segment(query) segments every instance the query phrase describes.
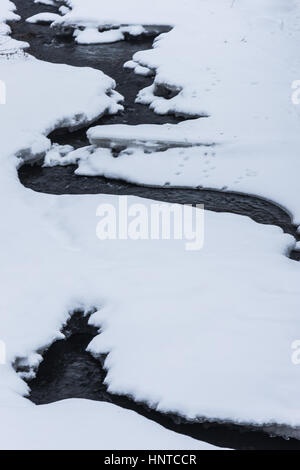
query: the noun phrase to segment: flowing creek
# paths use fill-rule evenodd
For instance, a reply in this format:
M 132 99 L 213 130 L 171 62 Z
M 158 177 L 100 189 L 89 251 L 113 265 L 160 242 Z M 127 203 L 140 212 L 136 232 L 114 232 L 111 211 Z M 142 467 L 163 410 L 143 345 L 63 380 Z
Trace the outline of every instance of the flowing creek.
M 113 395 L 108 392 L 104 382 L 106 373 L 102 364 L 91 356 L 86 350 L 87 345 L 98 333 L 97 329 L 88 325 L 87 320 L 80 312 L 75 312 L 64 330 L 66 340 L 56 342 L 43 353 L 44 360 L 37 371 L 36 378 L 30 381 L 31 394 L 29 398 L 36 404 L 44 404 L 68 398 L 83 398 L 110 402 L 135 411 L 173 430 L 216 445 L 238 449 L 300 449 L 300 441 L 293 439 L 288 440 L 278 437 L 271 437 L 262 430 L 224 423 L 193 423 L 185 422 L 178 416 L 166 415 L 152 410 L 128 397 Z M 143 37 L 112 44 L 90 45 L 76 45 L 70 37 L 58 37 L 56 32 L 47 26 L 26 23 L 24 19 L 42 11 L 57 12 L 56 8 L 38 4 L 34 4 L 32 0 L 14 0 L 22 20 L 12 25 L 13 37 L 30 43 L 30 53 L 39 59 L 50 62 L 92 67 L 100 70 L 117 80 L 117 89 L 125 98 L 125 110 L 119 115 L 102 117 L 96 124 L 129 124 L 133 125 L 143 123 L 155 124 L 176 123 L 181 119 L 173 116 L 160 116 L 153 113 L 148 107 L 133 103 L 138 91 L 151 83 L 151 79 L 123 69 L 123 64 L 130 59 L 136 51 L 151 48 L 154 37 L 166 28 L 153 30 Z M 299 240 L 296 229 L 286 211 L 275 204 L 258 197 L 243 194 L 201 189 L 144 187 L 101 177 L 88 177 L 74 175 L 75 166 L 44 168 L 39 165 L 25 165 L 19 169 L 19 178 L 23 185 L 36 191 L 53 194 L 103 194 L 134 195 L 145 198 L 174 203 L 204 204 L 206 209 L 218 212 L 230 212 L 248 216 L 259 223 L 276 225 Z M 82 147 L 88 144 L 84 129 L 70 133 L 66 130 L 56 131 L 50 135 L 51 141 L 61 144 L 69 144 L 76 148 Z M 296 260 L 300 260 L 300 252 L 292 251 L 289 256 Z

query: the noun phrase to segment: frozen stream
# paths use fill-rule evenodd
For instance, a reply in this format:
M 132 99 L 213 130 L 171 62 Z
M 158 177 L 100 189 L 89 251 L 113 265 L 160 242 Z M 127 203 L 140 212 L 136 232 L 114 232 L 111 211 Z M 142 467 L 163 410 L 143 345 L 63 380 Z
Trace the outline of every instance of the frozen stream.
M 124 407 L 132 409 L 154 420 L 171 429 L 217 445 L 239 449 L 300 449 L 300 442 L 292 439 L 288 441 L 277 437 L 271 438 L 265 433 L 236 426 L 214 423 L 202 423 L 197 424 L 180 422 L 178 417 L 164 415 L 150 410 L 141 404 L 134 403 L 131 399 L 112 395 L 108 393 L 104 384 L 105 372 L 100 363 L 84 350 L 98 331 L 89 325 L 79 312 L 73 317 L 67 327 L 67 340 L 54 343 L 44 355 L 44 361 L 39 368 L 36 379 L 31 382 L 31 400 L 37 404 L 42 404 L 73 397 L 109 401 Z M 56 37 L 55 32 L 48 27 L 26 23 L 24 19 L 42 11 L 55 12 L 55 8 L 35 4 L 30 0 L 13 0 L 23 20 L 13 25 L 13 36 L 17 39 L 28 41 L 31 46 L 30 53 L 42 60 L 79 66 L 88 66 L 101 70 L 116 80 L 118 90 L 125 98 L 125 110 L 120 115 L 103 117 L 98 123 L 105 124 L 133 124 L 148 123 L 154 124 L 175 123 L 179 121 L 176 117 L 155 115 L 148 107 L 134 103 L 137 92 L 151 83 L 151 79 L 136 75 L 132 72 L 123 69 L 123 65 L 138 50 L 150 48 L 155 34 L 138 39 L 111 44 L 81 46 L 76 44 L 68 38 Z M 270 202 L 257 197 L 240 194 L 201 189 L 154 188 L 137 186 L 120 181 L 108 180 L 102 177 L 82 177 L 74 174 L 75 166 L 47 168 L 26 165 L 19 169 L 20 180 L 27 187 L 39 192 L 55 194 L 121 194 L 131 195 L 169 202 L 197 204 L 204 203 L 206 209 L 222 212 L 231 212 L 248 216 L 260 223 L 278 225 L 286 232 L 297 236 L 289 215 L 285 210 Z M 64 130 L 51 134 L 52 141 L 62 144 L 70 144 L 76 148 L 88 145 L 84 129 L 73 133 Z M 295 259 L 300 259 L 300 253 L 292 252 L 290 256 Z

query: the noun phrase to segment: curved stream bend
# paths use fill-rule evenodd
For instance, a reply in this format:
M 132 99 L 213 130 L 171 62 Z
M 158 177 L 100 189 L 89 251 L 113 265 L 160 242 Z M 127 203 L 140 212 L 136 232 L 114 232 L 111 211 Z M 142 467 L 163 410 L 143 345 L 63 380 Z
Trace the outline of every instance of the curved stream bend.
M 106 373 L 101 364 L 84 350 L 98 331 L 87 324 L 87 319 L 79 312 L 75 312 L 72 316 L 64 331 L 67 337 L 66 341 L 56 341 L 44 354 L 44 360 L 37 372 L 36 378 L 30 382 L 31 392 L 30 399 L 37 404 L 48 403 L 71 397 L 108 401 L 124 407 L 132 409 L 172 430 L 221 446 L 239 449 L 300 449 L 300 442 L 292 439 L 287 440 L 277 437 L 272 438 L 262 431 L 235 425 L 215 423 L 186 423 L 178 416 L 165 415 L 149 409 L 145 405 L 135 403 L 132 399 L 109 394 L 104 383 Z M 177 117 L 156 115 L 147 107 L 134 103 L 137 92 L 149 84 L 151 79 L 123 70 L 122 66 L 137 50 L 150 48 L 154 37 L 144 37 L 140 40 L 111 44 L 80 46 L 68 40 L 56 37 L 54 31 L 44 26 L 28 24 L 23 19 L 42 11 L 56 12 L 56 8 L 34 4 L 32 0 L 13 0 L 23 20 L 12 25 L 14 38 L 29 42 L 31 47 L 29 52 L 37 58 L 51 62 L 82 66 L 89 66 L 103 71 L 114 78 L 117 83 L 117 89 L 126 99 L 124 112 L 114 116 L 103 117 L 98 123 L 107 124 L 115 123 L 136 124 L 144 123 L 163 124 L 167 122 L 175 123 L 179 121 Z M 260 223 L 276 225 L 297 238 L 296 228 L 292 223 L 288 213 L 276 205 L 260 198 L 243 194 L 206 190 L 166 188 L 150 188 L 98 177 L 84 177 L 74 175 L 75 166 L 47 168 L 26 165 L 19 169 L 20 180 L 25 186 L 41 192 L 56 194 L 127 194 L 174 203 L 205 204 L 206 209 L 222 212 L 231 212 L 248 216 Z M 69 144 L 77 148 L 87 145 L 85 130 L 72 133 L 64 131 L 51 134 L 52 141 L 62 144 Z M 291 258 L 300 259 L 300 252 L 291 252 Z

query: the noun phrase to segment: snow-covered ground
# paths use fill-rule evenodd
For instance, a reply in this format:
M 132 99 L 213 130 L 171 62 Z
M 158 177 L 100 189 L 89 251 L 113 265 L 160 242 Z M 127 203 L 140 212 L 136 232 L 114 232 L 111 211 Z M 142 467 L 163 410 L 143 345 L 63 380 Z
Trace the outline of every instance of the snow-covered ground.
M 72 9 L 66 13 L 60 21 L 61 25 L 70 26 L 106 27 L 110 25 L 115 26 L 127 24 L 167 25 L 174 25 L 183 20 L 190 21 L 192 12 L 198 12 L 199 0 L 165 0 L 162 2 L 159 0 L 153 0 L 150 2 L 143 0 L 128 0 L 125 2 L 121 0 L 111 0 L 110 2 L 95 0 L 67 0 L 66 4 Z
M 9 0 L 1 0 L 0 9 L 0 54 L 9 53 L 13 51 L 17 52 L 19 50 L 25 49 L 29 46 L 27 43 L 14 40 L 10 36 L 11 29 L 6 23 L 6 21 L 16 21 L 21 18 L 15 13 L 15 5 Z
M 205 242 L 202 251 L 185 252 L 183 241 L 129 240 L 100 240 L 96 237 L 97 209 L 100 203 L 111 203 L 117 207 L 119 200 L 116 196 L 53 196 L 35 193 L 21 186 L 17 174 L 20 159 L 42 154 L 51 147 L 46 135 L 56 127 L 74 127 L 91 121 L 104 112 L 118 112 L 120 96 L 112 91 L 115 82 L 97 71 L 45 63 L 21 54 L 0 58 L 1 80 L 6 81 L 7 104 L 0 107 L 1 172 L 0 176 L 1 248 L 0 282 L 3 287 L 0 298 L 0 339 L 7 344 L 7 363 L 0 366 L 0 402 L 8 429 L 0 426 L 0 446 L 7 448 L 44 446 L 43 433 L 47 433 L 48 447 L 77 447 L 81 434 L 77 435 L 79 427 L 89 428 L 81 447 L 148 447 L 201 448 L 210 446 L 169 432 L 131 413 L 110 405 L 74 400 L 37 408 L 24 398 L 28 388 L 11 366 L 17 357 L 27 358 L 30 365 L 35 368 L 42 358 L 36 352 L 61 337 L 60 328 L 74 309 L 98 307 L 89 321 L 101 328 L 101 333 L 88 346 L 93 355 L 106 354 L 107 383 L 110 391 L 130 395 L 161 411 L 172 411 L 190 419 L 205 418 L 257 424 L 274 423 L 300 427 L 298 399 L 300 386 L 299 368 L 291 361 L 292 342 L 299 337 L 300 265 L 285 256 L 295 241 L 277 228 L 258 224 L 243 216 L 205 212 Z M 177 27 L 159 42 L 160 46 L 135 58 L 151 67 L 161 59 L 156 80 L 169 81 L 171 74 L 177 85 L 184 85 L 180 98 L 161 102 L 169 106 L 195 99 L 201 109 L 216 111 L 210 118 L 181 124 L 175 130 L 196 127 L 195 137 L 216 142 L 214 165 L 228 158 L 228 171 L 224 176 L 224 186 L 235 167 L 231 159 L 247 161 L 248 171 L 254 171 L 248 162 L 259 161 L 255 149 L 263 152 L 265 177 L 261 188 L 256 182 L 252 191 L 272 195 L 296 214 L 297 202 L 294 184 L 297 165 L 289 172 L 290 180 L 274 180 L 275 163 L 284 157 L 287 168 L 296 154 L 296 108 L 289 108 L 289 88 L 285 102 L 282 86 L 291 72 L 281 71 L 272 55 L 269 59 L 276 78 L 275 92 L 267 96 L 265 102 L 251 103 L 252 94 L 247 95 L 246 112 L 239 106 L 239 116 L 235 115 L 242 90 L 248 90 L 245 80 L 254 80 L 254 67 L 267 57 L 259 50 L 253 57 L 253 71 L 240 49 L 251 42 L 251 27 L 247 29 L 247 40 L 237 40 L 246 21 L 240 25 L 236 21 L 230 29 L 231 43 L 226 46 L 220 33 L 218 54 L 206 55 L 212 66 L 216 58 L 230 59 L 224 51 L 232 45 L 236 60 L 223 70 L 230 70 L 215 94 L 221 99 L 220 89 L 227 92 L 218 108 L 216 98 L 208 99 L 209 91 L 191 96 L 201 74 L 203 48 L 197 51 L 199 59 L 194 61 L 195 73 L 188 84 L 185 72 L 181 76 L 170 56 L 164 69 L 165 52 L 179 35 Z M 290 49 L 278 48 L 281 36 L 288 42 L 289 25 L 285 23 L 272 36 L 279 63 L 289 65 L 296 48 L 292 31 Z M 170 158 L 170 164 L 162 163 L 153 171 L 141 154 L 152 181 L 161 183 L 159 172 L 163 172 L 163 181 L 173 169 L 173 149 L 160 158 Z M 116 159 L 117 166 L 127 159 L 128 173 L 137 171 L 139 161 L 135 152 Z M 194 161 L 194 172 L 202 172 L 198 168 L 199 160 L 210 157 L 188 149 L 186 156 Z M 253 12 L 249 2 L 235 2 L 229 14 L 239 18 L 237 3 L 244 3 L 256 20 L 257 1 Z M 270 78 L 269 64 L 261 64 L 260 72 L 266 66 L 265 75 L 259 75 L 259 99 L 266 77 Z M 259 31 L 265 31 L 271 20 L 258 19 Z M 106 425 L 117 422 L 120 430 L 110 429 L 106 438 Z M 218 15 L 212 2 L 206 13 Z M 129 440 L 130 430 L 139 435 L 138 440 Z M 264 1 L 264 10 L 268 18 L 270 2 Z M 149 162 L 156 162 L 157 154 L 147 155 Z M 131 197 L 129 203 L 141 203 L 141 199 Z M 252 175 L 241 181 L 259 181 Z M 186 61 L 177 51 L 177 62 Z M 110 166 L 109 151 L 103 159 Z M 282 106 L 279 113 L 274 112 L 278 103 Z M 113 176 L 113 162 L 107 171 Z M 234 76 L 233 70 L 240 71 L 240 78 Z M 260 118 L 254 119 L 254 106 Z M 271 45 L 266 35 L 266 49 Z M 190 37 L 181 36 L 184 44 Z M 234 141 L 234 124 L 238 137 Z M 141 181 L 147 177 L 142 169 Z M 235 96 L 232 81 L 237 85 Z M 148 207 L 152 201 L 142 201 Z
M 13 449 L 26 450 L 90 450 L 99 449 L 112 450 L 141 449 L 174 450 L 178 449 L 197 450 L 217 450 L 216 447 L 167 430 L 161 426 L 133 412 L 111 404 L 86 400 L 73 399 L 63 401 L 48 405 L 21 407 L 13 409 L 0 407 L 1 419 L 0 435 L 1 439 L 0 449 L 9 450 Z

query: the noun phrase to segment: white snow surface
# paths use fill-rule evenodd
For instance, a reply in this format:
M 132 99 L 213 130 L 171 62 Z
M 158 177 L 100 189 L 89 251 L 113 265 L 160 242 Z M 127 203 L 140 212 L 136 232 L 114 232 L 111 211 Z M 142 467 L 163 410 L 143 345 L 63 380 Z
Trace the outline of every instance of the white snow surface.
M 7 0 L 1 0 L 0 9 L 0 56 L 3 54 L 9 54 L 12 52 L 17 52 L 30 46 L 27 43 L 15 40 L 10 37 L 11 28 L 5 23 L 8 21 L 16 21 L 20 18 L 15 12 L 15 5 L 11 1 Z
M 117 28 L 105 30 L 106 31 L 99 31 L 97 27 L 87 27 L 82 30 L 78 29 L 75 30 L 73 35 L 76 43 L 81 44 L 91 44 L 112 43 L 124 40 L 126 32 L 133 36 L 138 36 L 145 32 L 144 28 L 140 25 L 133 25 L 131 26 L 125 26 Z
M 93 43 L 96 44 L 107 43 L 111 43 L 121 41 L 124 39 L 124 35 L 121 29 L 116 29 L 99 32 L 97 28 L 86 28 L 82 31 L 78 30 L 75 31 L 74 35 L 76 39 L 74 40 L 79 44 L 89 44 Z
M 58 5 L 57 1 L 55 0 L 32 0 L 35 2 L 33 3 L 44 5 L 50 6 L 54 6 L 54 7 Z M 63 5 L 59 7 L 59 11 L 61 8 L 64 12 L 68 10 L 69 10 L 69 8 Z
M 177 413 L 190 419 L 205 418 L 257 424 L 274 423 L 300 427 L 299 399 L 300 379 L 299 369 L 291 361 L 291 344 L 299 335 L 300 265 L 285 256 L 295 241 L 276 227 L 259 225 L 246 217 L 205 212 L 205 244 L 201 252 L 184 251 L 184 241 L 126 240 L 99 241 L 96 236 L 96 210 L 100 203 L 119 204 L 116 196 L 53 196 L 35 193 L 21 186 L 17 174 L 17 166 L 21 164 L 20 157 L 29 158 L 51 149 L 46 135 L 56 127 L 74 127 L 93 120 L 104 112 L 117 112 L 119 96 L 106 94 L 114 85 L 114 81 L 97 71 L 44 63 L 27 56 L 1 59 L 1 76 L 6 82 L 8 91 L 7 104 L 0 107 L 0 140 L 1 144 L 0 205 L 2 220 L 0 235 L 1 253 L 0 282 L 3 287 L 0 298 L 0 338 L 7 344 L 7 364 L 0 366 L 0 400 L 5 418 L 11 425 L 30 426 L 29 431 L 43 430 L 48 418 L 54 444 L 61 435 L 61 445 L 72 446 L 70 432 L 74 437 L 78 428 L 74 416 L 77 412 L 84 420 L 96 412 L 88 433 L 93 447 L 96 438 L 91 436 L 99 415 L 110 406 L 75 400 L 37 408 L 23 398 L 29 389 L 11 366 L 17 357 L 28 358 L 28 363 L 35 367 L 41 359 L 35 352 L 61 337 L 61 327 L 74 309 L 96 307 L 97 311 L 89 320 L 102 330 L 87 348 L 96 356 L 106 354 L 107 383 L 110 391 L 130 395 L 160 411 Z M 276 60 L 282 65 L 284 51 L 287 69 L 295 51 L 293 43 L 285 50 L 279 43 L 279 36 L 288 41 L 289 24 L 278 28 L 274 30 L 272 51 L 276 50 L 280 58 L 267 57 L 274 67 L 277 93 L 265 94 L 265 114 L 273 108 L 271 98 L 279 101 L 281 111 L 288 122 L 284 122 L 281 113 L 270 114 L 266 126 L 256 124 L 251 108 L 238 116 L 234 115 L 241 89 L 247 90 L 245 69 L 252 71 L 248 62 L 242 63 L 239 79 L 231 75 L 237 90 L 228 107 L 214 117 L 177 126 L 202 128 L 195 136 L 215 142 L 220 134 L 215 131 L 221 124 L 224 133 L 218 142 L 218 155 L 238 159 L 246 158 L 253 159 L 263 155 L 268 171 L 263 185 L 280 191 L 280 199 L 286 195 L 284 178 L 272 182 L 273 161 L 278 161 L 284 148 L 286 165 L 296 160 L 294 107 L 288 114 L 289 96 L 284 100 L 283 84 L 291 71 L 279 70 Z M 157 446 L 153 426 L 116 408 L 110 408 L 112 413 L 124 416 L 123 446 L 134 444 L 124 435 L 135 424 L 149 429 L 149 446 Z M 195 87 L 199 60 L 188 85 L 184 67 L 181 76 L 175 65 L 159 66 L 158 80 L 173 71 L 176 85 L 182 83 L 187 94 Z M 160 428 L 162 439 L 158 446 L 204 446 L 168 433 Z M 162 60 L 159 46 L 156 51 L 139 56 L 139 60 L 152 68 L 154 62 Z M 239 147 L 231 139 L 231 116 L 237 128 Z M 249 42 L 232 40 L 234 52 Z M 255 62 L 266 58 L 259 48 L 253 56 Z M 148 208 L 152 202 L 131 197 L 129 203 L 143 202 Z M 253 1 L 253 11 L 248 1 L 249 17 L 257 11 L 257 2 Z M 260 83 L 270 76 L 267 62 Z M 63 433 L 57 434 L 56 419 L 59 415 Z M 220 39 L 220 57 L 227 58 L 223 44 Z M 5 437 L 8 446 L 16 436 L 15 432 Z M 246 140 L 245 122 L 253 124 Z M 257 113 L 262 116 L 263 103 L 257 101 Z M 236 2 L 231 14 L 240 18 Z M 294 190 L 293 179 L 288 182 L 291 196 Z M 160 40 L 169 48 L 169 35 Z M 30 448 L 33 442 L 29 435 L 24 442 Z M 217 111 L 217 100 L 211 99 L 211 107 Z M 260 149 L 261 154 L 253 157 L 253 148 Z M 264 0 L 266 14 L 272 4 Z M 137 158 L 135 153 L 118 160 Z M 226 27 L 226 15 L 219 26 Z M 265 36 L 267 50 L 271 41 Z M 146 441 L 138 441 L 137 445 L 145 446 Z M 227 25 L 230 35 L 236 31 Z M 227 94 L 222 104 L 229 104 Z M 299 7 L 292 1 L 291 10 Z M 278 0 L 275 4 L 280 8 L 283 4 Z M 279 123 L 288 127 L 279 130 Z M 269 25 L 268 17 L 262 24 Z
M 76 399 L 60 401 L 49 405 L 21 407 L 14 409 L 0 408 L 2 426 L 0 430 L 0 449 L 11 450 L 92 450 L 96 449 L 115 450 L 141 449 L 174 450 L 178 449 L 197 450 L 217 450 L 216 447 L 178 434 L 165 429 L 161 426 L 133 412 L 108 403 Z
M 51 6 L 55 6 L 56 4 L 55 0 L 34 0 L 34 3 L 39 4 L 41 4 Z
M 184 20 L 189 22 L 191 18 L 191 13 L 197 13 L 199 8 L 199 0 L 151 0 L 151 3 L 144 0 L 115 0 L 106 1 L 98 0 L 67 0 L 66 3 L 73 9 L 56 23 L 59 24 L 77 26 L 77 25 L 99 27 L 108 25 L 125 24 L 165 25 L 174 25 Z
M 49 24 L 53 22 L 58 18 L 60 18 L 60 15 L 54 13 L 50 13 L 46 12 L 47 13 L 41 13 L 34 15 L 31 17 L 26 19 L 27 22 L 30 23 L 34 24 L 37 23 L 49 23 Z
M 9 0 L 3 0 L 1 1 L 0 10 L 0 22 L 2 23 L 6 21 L 11 21 L 18 20 L 19 16 L 15 13 L 15 5 Z

